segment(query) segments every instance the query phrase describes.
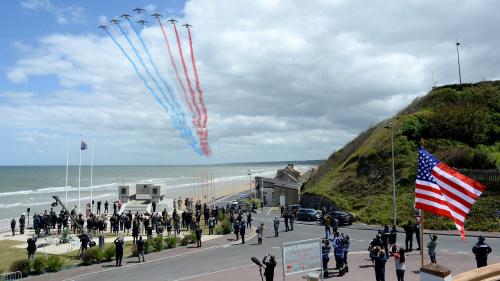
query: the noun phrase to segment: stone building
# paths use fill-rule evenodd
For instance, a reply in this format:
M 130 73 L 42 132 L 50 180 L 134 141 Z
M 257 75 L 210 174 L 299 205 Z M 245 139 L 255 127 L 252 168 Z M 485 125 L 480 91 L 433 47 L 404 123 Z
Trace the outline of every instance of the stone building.
M 289 164 L 283 169 L 278 170 L 276 176 L 273 178 L 259 177 L 255 177 L 255 186 L 257 198 L 261 198 L 264 202 L 264 206 L 280 206 L 280 202 L 286 205 L 298 204 L 300 200 L 300 189 L 302 185 L 301 174 L 295 170 L 293 164 Z

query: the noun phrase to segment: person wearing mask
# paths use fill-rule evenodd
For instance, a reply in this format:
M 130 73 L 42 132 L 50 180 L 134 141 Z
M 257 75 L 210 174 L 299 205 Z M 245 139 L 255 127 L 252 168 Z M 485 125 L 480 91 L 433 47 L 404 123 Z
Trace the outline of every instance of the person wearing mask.
M 280 222 L 277 216 L 275 216 L 275 220 L 274 218 L 273 222 L 275 233 L 275 237 L 278 237 L 279 233 L 279 226 Z
M 263 258 L 262 262 L 265 266 L 265 270 L 264 275 L 266 279 L 266 281 L 273 281 L 274 277 L 274 270 L 276 266 L 276 264 L 275 257 L 269 254 L 267 256 Z M 269 256 L 269 261 L 267 261 L 267 259 Z
M 331 248 L 329 244 L 329 240 L 325 240 L 327 239 L 323 240 L 322 253 L 322 259 L 323 273 L 323 277 L 329 277 L 328 266 L 329 258 L 330 260 L 329 255 Z
M 482 235 L 478 237 L 478 242 L 476 243 L 472 249 L 472 251 L 474 254 L 476 259 L 477 267 L 478 268 L 482 267 L 487 266 L 487 260 L 488 254 L 492 252 L 492 251 L 491 247 L 487 244 L 485 243 L 485 239 Z
M 141 260 L 141 256 L 142 258 L 142 262 L 144 262 L 145 261 L 144 256 L 144 245 L 145 243 L 141 236 L 140 235 L 136 243 L 137 251 L 138 261 L 140 264 Z
M 124 242 L 121 237 L 117 237 L 114 241 L 115 247 L 116 263 L 116 267 L 122 266 L 123 250 L 124 246 Z
M 374 269 L 375 267 L 375 275 L 376 281 L 385 281 L 385 266 L 387 261 L 387 257 L 385 251 L 377 247 L 380 251 L 373 251 L 370 255 L 375 264 Z
M 414 226 L 415 225 L 410 222 L 412 221 L 408 221 L 408 222 L 403 228 L 405 232 L 405 252 L 412 252 L 413 248 L 413 234 L 415 230 Z
M 436 254 L 437 240 L 438 236 L 434 234 L 432 235 L 428 234 L 431 239 L 427 245 L 428 250 L 428 254 L 432 263 L 436 263 Z
M 395 267 L 396 271 L 397 281 L 404 281 L 405 267 L 406 260 L 406 256 L 405 252 L 403 248 L 400 248 L 399 251 L 394 254 Z

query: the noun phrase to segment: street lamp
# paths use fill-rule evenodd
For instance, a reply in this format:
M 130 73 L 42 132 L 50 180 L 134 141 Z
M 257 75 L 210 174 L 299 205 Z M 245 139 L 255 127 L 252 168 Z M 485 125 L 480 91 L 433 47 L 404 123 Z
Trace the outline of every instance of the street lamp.
M 396 194 L 395 175 L 395 165 L 394 146 L 394 125 L 392 122 L 388 122 L 388 125 L 384 127 L 387 128 L 391 127 L 391 136 L 392 156 L 392 172 L 393 192 L 393 225 L 396 225 L 397 218 L 396 201 Z
M 459 48 L 460 44 L 457 40 L 456 45 L 457 55 L 458 67 L 459 81 L 460 86 L 461 84 L 461 72 L 460 63 Z

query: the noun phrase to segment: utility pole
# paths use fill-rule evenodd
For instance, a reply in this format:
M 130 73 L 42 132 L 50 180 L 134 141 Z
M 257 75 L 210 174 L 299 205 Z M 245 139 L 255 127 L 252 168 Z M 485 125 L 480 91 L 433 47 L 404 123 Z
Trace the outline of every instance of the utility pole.
M 461 70 L 460 63 L 459 48 L 460 44 L 457 39 L 456 45 L 457 55 L 458 67 L 459 81 L 460 86 L 461 84 Z

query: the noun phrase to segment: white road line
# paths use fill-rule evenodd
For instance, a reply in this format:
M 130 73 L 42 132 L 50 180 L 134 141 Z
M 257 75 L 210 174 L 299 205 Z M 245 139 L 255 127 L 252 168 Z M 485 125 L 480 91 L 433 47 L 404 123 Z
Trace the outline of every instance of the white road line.
M 273 209 L 273 207 L 271 207 L 267 213 L 266 216 L 268 216 Z

